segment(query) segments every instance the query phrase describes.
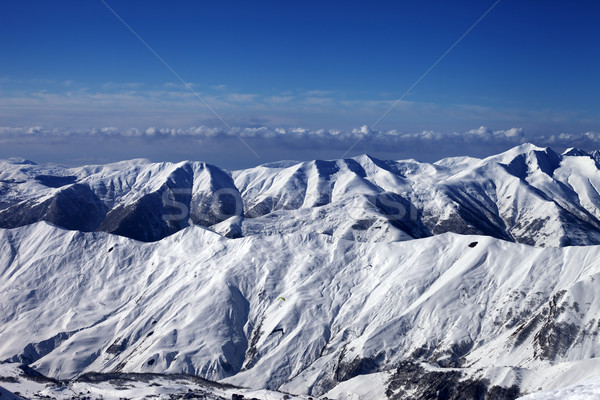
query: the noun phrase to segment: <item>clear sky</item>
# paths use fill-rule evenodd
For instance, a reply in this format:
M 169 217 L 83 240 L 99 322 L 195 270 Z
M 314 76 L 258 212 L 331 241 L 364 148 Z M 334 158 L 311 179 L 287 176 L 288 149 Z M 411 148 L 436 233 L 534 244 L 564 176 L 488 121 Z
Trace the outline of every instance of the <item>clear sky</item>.
M 501 0 L 369 134 L 362 133 L 392 105 L 494 4 L 496 0 L 344 2 L 230 1 L 226 2 L 104 0 L 226 122 L 222 123 L 146 48 L 100 0 L 50 1 L 13 0 L 0 2 L 0 127 L 0 157 L 21 156 L 41 161 L 72 163 L 112 161 L 121 158 L 146 157 L 156 160 L 200 159 L 235 168 L 283 158 L 340 158 L 361 134 L 366 136 L 348 155 L 367 152 L 383 158 L 417 158 L 428 160 L 463 153 L 486 155 L 526 140 L 543 145 L 596 147 L 600 129 L 600 28 L 600 1 L 584 0 L 573 2 L 549 0 Z M 241 135 L 260 159 L 234 136 Z

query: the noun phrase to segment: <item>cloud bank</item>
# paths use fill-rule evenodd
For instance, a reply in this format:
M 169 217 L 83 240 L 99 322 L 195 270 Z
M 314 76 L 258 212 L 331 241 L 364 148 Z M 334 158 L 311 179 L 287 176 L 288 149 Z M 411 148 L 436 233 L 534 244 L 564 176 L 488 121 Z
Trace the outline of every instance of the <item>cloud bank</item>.
M 524 129 L 516 127 L 499 130 L 493 130 L 484 126 L 462 132 L 444 132 L 436 131 L 404 132 L 396 130 L 373 131 L 364 126 L 346 130 L 326 129 L 255 127 L 236 127 L 230 130 L 218 127 L 201 126 L 185 128 L 129 128 L 103 127 L 88 129 L 47 128 L 39 126 L 23 127 L 0 127 L 0 158 L 23 157 L 38 162 L 55 162 L 70 165 L 109 162 L 133 158 L 148 158 L 154 161 L 177 161 L 186 159 L 205 161 L 230 169 L 243 168 L 268 162 L 286 159 L 308 160 L 341 158 L 352 145 L 356 144 L 347 157 L 365 153 L 384 159 L 401 159 L 412 158 L 429 162 L 450 156 L 467 155 L 481 157 L 496 153 L 525 142 L 530 142 L 540 146 L 548 146 L 558 151 L 568 147 L 576 147 L 589 151 L 600 148 L 600 132 L 566 133 L 547 135 L 528 135 Z M 247 148 L 246 144 L 258 153 L 258 158 Z
M 351 130 L 355 127 L 374 123 L 395 104 L 394 108 L 376 127 L 382 130 L 399 129 L 412 132 L 427 130 L 464 132 L 480 125 L 504 127 L 519 126 L 532 133 L 540 134 L 544 132 L 577 132 L 600 129 L 598 122 L 600 116 L 596 109 L 565 110 L 561 109 L 524 109 L 487 102 L 483 99 L 477 104 L 460 104 L 455 98 L 440 102 L 409 98 L 396 103 L 397 96 L 392 93 L 367 94 L 350 90 L 296 89 L 284 91 L 259 92 L 220 85 L 208 87 L 189 82 L 195 93 L 189 91 L 180 84 L 171 82 L 150 85 L 142 82 L 110 82 L 88 85 L 75 81 L 56 82 L 50 81 L 22 81 L 0 77 L 0 125 L 13 126 L 75 127 L 80 128 L 111 126 L 124 129 L 128 127 L 155 126 L 187 129 L 191 126 L 219 126 L 220 122 L 204 104 L 210 105 L 230 126 L 267 126 L 272 128 L 301 126 L 311 130 L 328 129 Z
M 396 100 L 389 94 L 367 98 L 355 92 L 343 92 L 316 88 L 255 93 L 222 85 L 207 87 L 192 83 L 191 87 L 222 119 L 217 118 L 197 97 L 176 83 L 148 84 L 141 82 L 110 82 L 88 86 L 75 81 L 19 81 L 0 77 L 0 158 L 23 157 L 38 162 L 55 162 L 70 165 L 102 163 L 134 158 L 146 158 L 157 161 L 201 160 L 231 169 L 248 167 L 277 160 L 333 159 L 366 153 L 382 159 L 416 159 L 429 162 L 450 156 L 467 155 L 479 157 L 497 153 L 524 142 L 560 149 L 573 146 L 588 150 L 600 148 L 600 138 L 597 112 L 560 110 L 516 110 L 504 107 L 405 100 L 398 103 L 373 132 L 364 126 L 379 120 Z M 492 129 L 480 125 L 498 127 Z

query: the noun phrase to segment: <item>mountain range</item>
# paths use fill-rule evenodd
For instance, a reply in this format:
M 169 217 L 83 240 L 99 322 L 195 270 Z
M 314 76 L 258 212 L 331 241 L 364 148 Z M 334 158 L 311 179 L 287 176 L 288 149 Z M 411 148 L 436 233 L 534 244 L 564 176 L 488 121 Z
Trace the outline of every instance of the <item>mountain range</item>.
M 0 168 L 0 361 L 24 365 L 52 379 L 75 380 L 87 374 L 186 374 L 238 387 L 328 398 L 453 399 L 512 399 L 541 390 L 560 390 L 600 376 L 600 300 L 600 207 L 598 154 L 569 149 L 562 154 L 527 144 L 485 159 L 449 158 L 430 164 L 410 160 L 384 161 L 367 156 L 335 161 L 282 162 L 231 172 L 201 162 L 153 163 L 141 160 L 86 167 L 38 166 L 25 160 L 5 160 Z
M 159 163 L 137 160 L 104 165 L 67 168 L 56 166 L 39 166 L 25 160 L 7 160 L 0 163 L 0 227 L 10 229 L 45 220 L 62 228 L 83 231 L 102 231 L 143 241 L 157 241 L 194 224 L 205 227 L 232 239 L 255 235 L 317 232 L 350 240 L 373 242 L 397 241 L 428 237 L 448 232 L 489 236 L 509 241 L 543 247 L 600 244 L 600 173 L 598 166 L 600 154 L 571 149 L 560 155 L 547 148 L 525 144 L 501 154 L 483 159 L 465 157 L 447 158 L 431 164 L 413 160 L 383 161 L 366 155 L 344 160 L 272 163 L 240 171 L 228 171 L 201 162 Z

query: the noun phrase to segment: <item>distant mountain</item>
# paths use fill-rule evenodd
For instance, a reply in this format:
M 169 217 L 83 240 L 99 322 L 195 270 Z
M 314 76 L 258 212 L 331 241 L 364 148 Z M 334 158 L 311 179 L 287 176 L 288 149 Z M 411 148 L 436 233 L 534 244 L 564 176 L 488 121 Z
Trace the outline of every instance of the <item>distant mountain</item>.
M 192 224 L 211 226 L 233 215 L 236 203 L 242 204 L 230 174 L 210 165 L 202 163 L 150 163 L 141 159 L 103 166 L 89 166 L 70 169 L 58 167 L 40 167 L 36 165 L 10 162 L 0 162 L 0 227 L 11 228 L 22 226 L 39 221 L 46 221 L 68 229 L 86 231 L 104 231 L 143 241 L 157 241 Z M 226 190 L 218 200 L 214 194 Z
M 371 242 L 399 241 L 427 237 L 447 232 L 482 235 L 543 247 L 600 244 L 600 154 L 571 149 L 560 155 L 547 148 L 525 144 L 501 154 L 483 159 L 464 157 L 444 159 L 432 164 L 422 163 L 413 160 L 383 161 L 366 155 L 344 160 L 272 163 L 244 170 L 230 172 L 201 162 L 159 163 L 137 160 L 105 165 L 74 168 L 39 166 L 25 160 L 0 161 L 0 227 L 12 228 L 46 220 L 63 228 L 85 231 L 103 231 L 143 241 L 157 241 L 191 225 L 200 225 L 231 238 L 257 235 L 316 232 L 351 240 Z

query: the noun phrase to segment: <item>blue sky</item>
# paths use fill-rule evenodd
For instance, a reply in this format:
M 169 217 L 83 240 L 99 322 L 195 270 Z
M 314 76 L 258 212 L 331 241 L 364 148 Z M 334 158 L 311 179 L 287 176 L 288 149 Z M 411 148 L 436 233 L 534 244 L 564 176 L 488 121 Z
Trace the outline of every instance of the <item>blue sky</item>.
M 340 158 L 364 126 L 371 126 L 431 65 L 493 5 L 494 1 L 464 1 L 314 2 L 248 1 L 212 2 L 188 1 L 106 1 L 232 128 L 286 132 L 287 136 L 251 134 L 247 141 L 257 147 L 258 159 L 238 141 L 230 141 L 231 134 L 99 0 L 56 1 L 3 1 L 0 5 L 0 126 L 4 127 L 0 157 L 19 156 L 62 162 L 110 161 L 119 157 L 149 157 L 153 159 L 205 159 L 227 167 L 239 167 L 282 158 Z M 599 96 L 600 34 L 597 27 L 600 5 L 597 1 L 530 1 L 502 0 L 368 135 L 383 135 L 363 141 L 349 155 L 367 152 L 386 158 L 414 157 L 429 160 L 463 151 L 481 155 L 501 150 L 519 140 L 543 141 L 561 146 L 560 134 L 590 148 L 596 145 L 594 133 L 600 131 Z M 428 151 L 427 132 L 436 132 L 456 141 L 457 134 L 477 130 L 483 125 L 486 132 L 521 132 L 498 141 L 489 138 L 469 148 L 442 143 Z M 110 153 L 110 148 L 102 148 L 103 133 L 116 130 L 129 141 L 121 146 L 128 151 Z M 144 132 L 188 131 L 197 127 L 227 131 L 207 136 L 165 134 L 160 141 Z M 390 131 L 407 135 L 424 134 L 422 143 L 402 141 L 388 142 Z M 312 132 L 311 139 L 323 131 L 328 143 L 314 142 L 299 133 L 304 129 Z M 20 133 L 33 130 L 41 135 L 35 147 Z M 131 136 L 132 129 L 145 134 Z

